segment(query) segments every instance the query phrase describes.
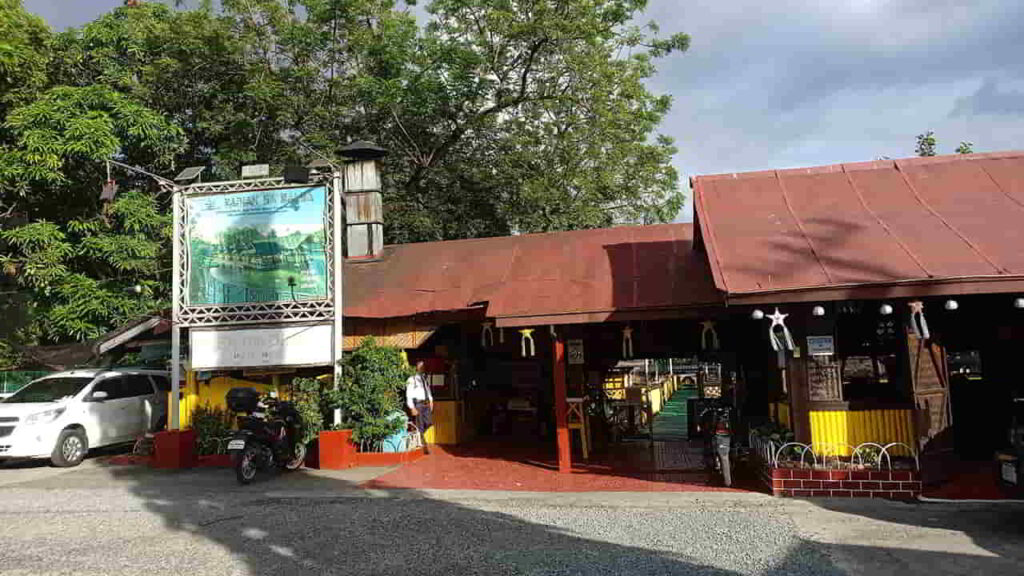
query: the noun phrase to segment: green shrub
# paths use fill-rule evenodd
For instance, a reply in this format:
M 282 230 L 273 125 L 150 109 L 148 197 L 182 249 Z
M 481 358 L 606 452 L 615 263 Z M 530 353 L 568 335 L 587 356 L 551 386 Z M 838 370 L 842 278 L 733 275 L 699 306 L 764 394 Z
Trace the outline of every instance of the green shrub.
M 343 383 L 339 391 L 338 402 L 342 412 L 341 428 L 353 429 L 353 440 L 357 443 L 379 441 L 397 432 L 401 426 L 401 420 L 388 417 L 401 409 L 405 382 L 414 372 L 403 357 L 399 348 L 379 346 L 373 338 L 367 337 L 360 346 L 343 360 Z
M 324 428 L 324 424 L 338 404 L 338 394 L 331 385 L 312 378 L 297 378 L 292 381 L 291 388 L 291 399 L 302 419 L 303 424 L 302 433 L 302 442 L 307 443 L 317 438 L 319 434 Z
M 223 447 L 220 440 L 232 434 L 233 414 L 222 408 L 212 407 L 206 404 L 194 409 L 192 413 L 191 424 L 196 433 L 196 445 L 200 455 L 216 454 L 220 452 Z

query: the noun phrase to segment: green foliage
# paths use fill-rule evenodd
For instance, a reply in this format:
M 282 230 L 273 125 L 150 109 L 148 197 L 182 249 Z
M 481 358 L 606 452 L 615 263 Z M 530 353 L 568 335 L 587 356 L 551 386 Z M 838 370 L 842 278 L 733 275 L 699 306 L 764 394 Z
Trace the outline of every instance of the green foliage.
M 219 441 L 232 433 L 233 415 L 224 409 L 205 405 L 194 408 L 191 417 L 191 425 L 196 434 L 196 445 L 200 455 L 217 454 L 221 449 L 223 443 Z
M 936 156 L 936 151 L 937 141 L 934 135 L 934 132 L 930 130 L 917 136 L 917 143 L 915 151 L 918 156 L 925 157 Z
M 343 360 L 344 381 L 339 391 L 338 404 L 342 412 L 341 428 L 352 428 L 354 442 L 372 442 L 381 440 L 398 431 L 401 421 L 387 418 L 392 414 L 401 411 L 401 399 L 406 379 L 415 372 L 403 358 L 400 350 L 392 347 L 379 346 L 373 338 L 366 338 L 360 346 Z
M 925 157 L 935 156 L 937 152 L 937 139 L 932 131 L 928 131 L 917 136 L 917 143 L 915 151 L 918 156 Z M 968 141 L 961 141 L 955 150 L 955 154 L 971 154 L 974 152 L 973 147 L 973 143 Z
M 861 445 L 858 452 L 860 458 L 859 462 L 867 466 L 877 466 L 881 460 L 882 451 L 878 446 L 866 445 Z
M 235 178 L 241 164 L 260 160 L 278 167 L 310 158 L 285 135 L 294 134 L 330 155 L 352 138 L 373 139 L 391 151 L 384 163 L 388 242 L 407 242 L 604 226 L 619 222 L 658 222 L 673 219 L 683 201 L 678 175 L 670 163 L 675 144 L 656 131 L 672 101 L 647 89 L 657 59 L 689 48 L 685 34 L 660 36 L 656 26 L 638 27 L 645 0 L 569 0 L 551 1 L 435 0 L 428 5 L 429 23 L 421 26 L 406 5 L 389 0 L 225 0 L 182 10 L 151 1 L 117 8 L 82 27 L 53 34 L 17 0 L 0 0 L 0 270 L 0 313 L 17 310 L 16 326 L 3 326 L 0 337 L 19 342 L 83 340 L 112 328 L 133 314 L 152 312 L 165 303 L 170 264 L 166 225 L 169 201 L 150 181 L 118 170 L 119 200 L 104 207 L 98 198 L 106 157 L 166 174 L 188 165 L 206 165 L 208 179 Z M 136 283 L 144 287 L 143 299 L 123 291 Z
M 63 226 L 42 220 L 0 232 L 0 241 L 7 244 L 7 252 L 0 255 L 0 266 L 18 289 L 33 297 L 34 329 L 46 339 L 56 341 L 69 337 L 81 340 L 98 336 L 110 328 L 167 306 L 170 274 L 160 269 L 169 241 L 169 218 L 158 210 L 155 198 L 133 190 L 124 194 L 111 205 L 105 217 L 69 221 Z M 132 289 L 137 285 L 143 288 L 139 295 Z
M 379 74 L 358 83 L 362 99 L 375 102 L 381 142 L 394 152 L 385 168 L 395 184 L 386 191 L 390 238 L 401 242 L 605 226 L 617 221 L 650 222 L 671 220 L 684 200 L 670 158 L 675 151 L 671 139 L 653 133 L 670 105 L 670 98 L 651 94 L 643 83 L 654 74 L 653 59 L 689 47 L 685 34 L 659 40 L 631 24 L 646 2 L 581 0 L 527 3 L 451 0 L 436 0 L 428 6 L 433 20 L 420 36 L 397 35 L 391 54 L 402 53 L 403 67 L 385 67 L 391 75 Z
M 339 393 L 334 390 L 332 385 L 310 378 L 297 378 L 292 381 L 291 388 L 291 399 L 301 416 L 303 423 L 302 442 L 307 443 L 317 438 L 319 434 L 325 427 L 325 420 L 330 417 L 339 402 Z
M 50 31 L 43 19 L 24 10 L 22 0 L 0 0 L 0 118 L 3 117 L 8 106 L 22 103 L 32 96 L 46 81 L 46 68 L 49 57 Z
M 793 432 L 783 425 L 776 422 L 768 422 L 754 429 L 755 434 L 765 439 L 770 440 L 778 446 L 794 441 L 795 437 Z

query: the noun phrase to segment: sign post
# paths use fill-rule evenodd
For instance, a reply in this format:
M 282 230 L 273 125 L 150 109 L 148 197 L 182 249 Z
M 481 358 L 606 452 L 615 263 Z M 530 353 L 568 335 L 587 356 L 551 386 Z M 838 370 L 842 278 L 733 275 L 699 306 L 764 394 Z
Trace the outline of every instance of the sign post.
M 334 249 L 332 253 L 333 293 L 333 323 L 332 346 L 333 374 L 333 384 L 335 391 L 341 386 L 343 375 L 341 362 L 343 354 L 343 253 L 342 233 L 344 226 L 343 181 L 342 174 L 339 168 L 334 168 L 332 176 L 332 199 L 334 214 L 334 218 L 332 234 Z M 336 408 L 334 414 L 334 424 L 341 424 L 341 413 L 340 408 Z
M 174 186 L 172 192 L 173 234 L 174 239 L 172 253 L 172 310 L 171 333 L 171 381 L 170 416 L 169 429 L 173 431 L 180 429 L 180 390 L 181 368 L 180 325 L 179 321 L 181 312 L 180 308 L 182 292 L 181 264 L 182 264 L 181 244 L 178 240 L 182 233 L 182 199 L 181 188 Z

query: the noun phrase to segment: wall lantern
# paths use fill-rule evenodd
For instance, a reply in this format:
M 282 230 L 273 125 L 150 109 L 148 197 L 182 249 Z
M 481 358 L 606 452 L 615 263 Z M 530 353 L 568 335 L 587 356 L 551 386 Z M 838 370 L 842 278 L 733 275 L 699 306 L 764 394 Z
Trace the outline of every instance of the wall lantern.
M 946 301 L 944 306 L 946 310 L 950 311 L 954 311 L 958 309 L 959 305 L 957 301 L 953 299 L 950 299 Z
M 880 308 L 879 310 L 880 314 L 885 315 L 891 315 L 893 312 L 893 307 L 889 304 L 883 304 Z
M 764 312 L 763 311 L 759 309 L 755 309 L 751 314 L 751 318 L 754 320 L 762 320 L 765 316 Z
M 812 315 L 817 317 L 821 317 L 825 315 L 825 311 L 824 307 L 819 305 L 812 308 Z
M 1019 297 L 1014 300 L 1014 307 L 1018 309 L 1024 309 L 1024 298 L 1020 297 Z

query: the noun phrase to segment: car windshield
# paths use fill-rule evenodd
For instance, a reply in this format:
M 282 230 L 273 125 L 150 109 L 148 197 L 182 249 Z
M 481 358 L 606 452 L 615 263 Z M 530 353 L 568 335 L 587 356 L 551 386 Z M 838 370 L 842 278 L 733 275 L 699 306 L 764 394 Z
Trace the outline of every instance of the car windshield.
M 5 400 L 4 403 L 41 403 L 58 401 L 68 397 L 73 397 L 92 381 L 92 377 L 53 377 L 35 381 L 27 385 Z

